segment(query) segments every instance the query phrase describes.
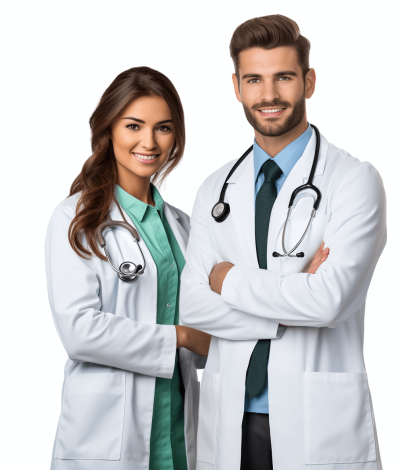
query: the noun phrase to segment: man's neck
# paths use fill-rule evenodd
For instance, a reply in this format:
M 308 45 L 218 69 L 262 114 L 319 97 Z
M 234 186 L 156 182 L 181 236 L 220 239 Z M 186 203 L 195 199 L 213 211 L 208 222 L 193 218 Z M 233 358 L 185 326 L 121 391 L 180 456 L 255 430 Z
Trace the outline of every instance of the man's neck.
M 271 157 L 275 157 L 278 153 L 304 133 L 307 129 L 308 125 L 306 116 L 304 116 L 303 120 L 295 127 L 286 133 L 280 136 L 274 137 L 265 136 L 261 134 L 255 130 L 255 136 L 257 144 Z

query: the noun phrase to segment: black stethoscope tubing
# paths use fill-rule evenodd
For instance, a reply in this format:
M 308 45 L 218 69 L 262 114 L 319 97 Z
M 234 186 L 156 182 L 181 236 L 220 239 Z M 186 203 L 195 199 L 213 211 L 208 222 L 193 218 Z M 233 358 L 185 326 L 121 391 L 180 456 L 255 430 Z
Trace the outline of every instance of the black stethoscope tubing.
M 296 250 L 303 240 L 308 230 L 312 220 L 320 204 L 322 196 L 320 191 L 313 183 L 315 173 L 318 161 L 320 148 L 320 134 L 318 129 L 315 125 L 311 124 L 311 127 L 315 130 L 316 136 L 316 142 L 313 162 L 307 183 L 298 187 L 293 191 L 289 202 L 287 215 L 283 230 L 282 243 L 284 254 L 273 252 L 273 257 L 283 257 L 287 256 L 292 257 L 305 257 L 303 252 L 292 255 L 291 253 Z M 310 189 L 314 191 L 317 196 L 314 202 L 312 211 L 309 222 L 300 240 L 292 250 L 286 251 L 284 243 L 284 236 L 286 231 L 286 227 L 294 200 L 299 193 L 306 189 Z M 226 178 L 222 187 L 219 200 L 214 206 L 211 212 L 211 214 L 215 221 L 219 223 L 223 222 L 228 216 L 230 212 L 230 205 L 224 201 L 225 195 L 228 185 L 228 181 L 232 175 L 253 149 L 252 145 L 240 158 L 231 169 Z

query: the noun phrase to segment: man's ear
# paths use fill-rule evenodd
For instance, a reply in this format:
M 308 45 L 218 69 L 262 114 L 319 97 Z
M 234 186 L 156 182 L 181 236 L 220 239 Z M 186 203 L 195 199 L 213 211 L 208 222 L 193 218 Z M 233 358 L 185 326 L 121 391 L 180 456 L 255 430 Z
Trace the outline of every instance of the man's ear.
M 235 94 L 237 99 L 241 104 L 242 102 L 240 92 L 240 87 L 237 75 L 234 72 L 232 75 L 232 79 L 234 87 Z
M 305 79 L 305 97 L 308 99 L 312 97 L 314 93 L 316 84 L 316 75 L 315 71 L 312 67 L 307 73 Z

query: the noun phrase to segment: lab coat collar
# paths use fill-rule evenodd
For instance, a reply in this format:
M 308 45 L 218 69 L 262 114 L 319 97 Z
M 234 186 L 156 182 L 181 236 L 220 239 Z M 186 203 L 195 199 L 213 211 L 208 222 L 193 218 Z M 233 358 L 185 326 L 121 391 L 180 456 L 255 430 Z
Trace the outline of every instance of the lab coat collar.
M 312 129 L 312 135 L 300 159 L 303 177 L 308 179 L 313 161 L 316 141 L 316 134 L 314 129 Z M 322 175 L 324 172 L 328 148 L 328 143 L 322 134 L 321 136 L 319 156 L 315 174 L 315 176 Z M 232 184 L 237 182 L 245 172 L 245 162 L 243 162 L 237 169 L 226 183 Z M 245 160 L 252 161 L 252 165 L 254 169 L 254 156 L 252 151 Z M 254 170 L 253 172 L 253 180 L 254 178 Z
M 180 221 L 180 217 L 173 207 L 164 201 L 163 204 L 163 211 L 166 218 L 173 232 L 177 242 L 184 256 L 186 252 L 186 248 L 188 241 L 189 234 L 188 233 L 183 226 Z M 118 207 L 116 201 L 113 201 L 110 207 L 110 211 L 109 211 L 111 219 L 114 220 L 122 221 L 123 219 L 120 212 Z M 129 216 L 124 209 L 120 206 L 123 214 L 127 222 L 131 225 L 136 229 L 134 224 Z

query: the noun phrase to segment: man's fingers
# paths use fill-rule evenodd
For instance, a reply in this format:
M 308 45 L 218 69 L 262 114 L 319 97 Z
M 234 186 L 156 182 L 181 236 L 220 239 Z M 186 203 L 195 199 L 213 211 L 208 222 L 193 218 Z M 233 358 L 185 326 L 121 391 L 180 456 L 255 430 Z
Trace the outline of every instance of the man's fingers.
M 313 260 L 312 261 L 308 271 L 306 271 L 310 274 L 315 274 L 315 273 L 322 264 L 326 261 L 330 251 L 328 247 L 324 249 L 324 242 L 323 242 L 320 247 Z

